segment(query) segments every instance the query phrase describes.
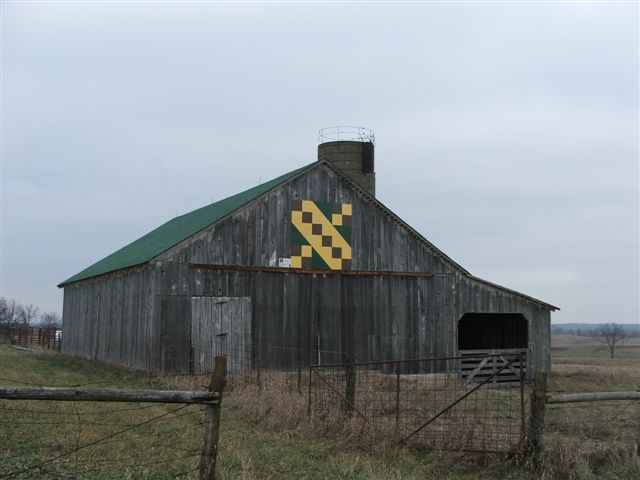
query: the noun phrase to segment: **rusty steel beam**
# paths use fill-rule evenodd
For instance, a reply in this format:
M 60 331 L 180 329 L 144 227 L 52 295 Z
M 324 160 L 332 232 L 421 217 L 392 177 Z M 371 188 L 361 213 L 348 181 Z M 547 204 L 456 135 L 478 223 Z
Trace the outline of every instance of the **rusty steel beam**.
M 429 278 L 434 275 L 430 272 L 370 271 L 348 270 L 331 270 L 301 269 L 281 267 L 250 266 L 240 265 L 208 264 L 190 263 L 190 267 L 196 269 L 224 271 L 233 271 L 259 273 L 301 274 L 305 275 L 324 276 L 363 276 L 368 277 L 372 276 L 389 277 L 416 277 Z

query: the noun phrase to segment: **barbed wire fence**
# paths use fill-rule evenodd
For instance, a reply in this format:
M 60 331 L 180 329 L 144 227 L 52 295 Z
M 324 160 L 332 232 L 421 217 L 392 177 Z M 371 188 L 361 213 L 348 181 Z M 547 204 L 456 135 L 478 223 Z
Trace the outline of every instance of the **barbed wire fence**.
M 545 424 L 545 440 L 553 442 L 559 439 L 566 444 L 579 451 L 590 452 L 607 450 L 613 454 L 634 451 L 635 455 L 640 455 L 640 401 L 636 400 L 611 401 L 602 400 L 594 402 L 553 404 L 547 404 Z
M 462 377 L 458 360 L 450 358 L 378 362 L 358 365 L 354 376 L 342 352 L 275 346 L 255 352 L 245 346 L 228 345 L 224 351 L 214 345 L 190 353 L 186 370 L 131 377 L 127 382 L 156 389 L 171 387 L 188 390 L 201 389 L 210 380 L 214 356 L 225 353 L 228 361 L 227 391 L 239 397 L 269 392 L 281 394 L 281 405 L 309 403 L 309 413 L 315 422 L 346 422 L 360 425 L 357 435 L 369 435 L 374 424 L 378 431 L 400 440 L 412 434 L 409 443 L 434 449 L 494 452 L 511 452 L 522 446 L 525 424 L 530 415 L 531 396 L 529 383 L 490 381 L 475 390 L 478 384 Z M 0 399 L 0 478 L 200 478 L 199 465 L 204 432 L 208 424 L 201 408 L 193 405 L 139 404 L 99 404 L 84 402 L 32 401 L 16 402 Z M 640 438 L 640 402 L 636 400 L 573 404 L 554 404 L 547 407 L 544 434 L 545 441 L 559 439 L 585 449 L 598 446 L 621 452 L 629 451 Z M 0 376 L 0 384 L 11 385 L 72 387 L 121 386 L 117 378 L 80 383 L 37 382 Z M 289 412 L 273 409 L 270 415 L 285 416 Z M 514 366 L 508 362 L 500 364 L 508 371 Z
M 521 373 L 525 373 L 523 360 L 515 355 L 479 355 L 475 358 L 465 357 L 376 362 L 355 366 L 355 382 L 351 388 L 355 398 L 353 410 L 345 406 L 349 369 L 343 352 L 284 346 L 274 346 L 254 352 L 251 348 L 227 343 L 223 350 L 215 344 L 192 353 L 190 372 L 169 372 L 156 376 L 164 382 L 184 388 L 197 388 L 211 372 L 207 369 L 194 367 L 193 361 L 197 358 L 201 365 L 211 365 L 211 359 L 222 351 L 229 359 L 228 391 L 237 398 L 243 395 L 254 395 L 264 391 L 278 394 L 281 405 L 309 403 L 307 417 L 322 425 L 360 422 L 365 426 L 357 431 L 359 436 L 368 435 L 378 439 L 381 432 L 400 441 L 427 422 L 434 415 L 446 409 L 443 414 L 411 437 L 407 443 L 424 446 L 430 449 L 475 451 L 488 453 L 513 452 L 523 448 L 531 413 L 532 383 L 525 378 L 520 384 Z M 608 439 L 621 448 L 629 449 L 639 437 L 638 401 L 625 403 L 627 408 L 618 413 L 619 402 L 555 405 L 549 405 L 544 430 L 545 440 L 560 436 L 570 441 L 585 432 L 591 435 L 579 447 L 598 443 L 609 446 Z M 493 373 L 483 369 L 496 363 L 495 358 L 503 358 L 497 364 L 505 367 L 505 359 L 517 361 L 451 408 L 446 408 Z M 490 359 L 472 382 L 464 378 L 472 368 L 466 363 L 479 362 L 481 358 Z M 273 409 L 271 414 L 285 416 L 290 414 Z M 400 367 L 399 379 L 396 369 L 399 363 Z
M 0 384 L 19 384 L 22 387 L 0 387 L 0 478 L 214 478 L 219 423 L 220 394 L 211 391 L 215 378 L 221 375 L 217 363 L 207 392 L 183 391 L 117 389 L 93 389 L 79 388 L 106 382 L 94 382 L 81 385 L 56 383 L 55 387 L 44 387 L 38 383 L 4 377 L 0 377 Z M 224 388 L 224 382 L 216 384 L 221 393 Z M 153 382 L 155 389 L 161 384 Z

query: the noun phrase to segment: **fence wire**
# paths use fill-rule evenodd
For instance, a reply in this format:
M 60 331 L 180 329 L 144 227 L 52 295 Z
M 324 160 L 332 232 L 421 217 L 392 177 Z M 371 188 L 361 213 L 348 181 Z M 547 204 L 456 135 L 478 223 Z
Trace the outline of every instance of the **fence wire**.
M 91 402 L 0 400 L 0 479 L 32 479 L 86 478 L 103 479 L 130 478 L 196 478 L 205 424 L 202 406 L 181 404 L 155 404 Z
M 236 396 L 270 389 L 281 394 L 281 405 L 308 404 L 308 414 L 316 425 L 344 422 L 356 426 L 358 435 L 380 435 L 427 449 L 504 453 L 516 451 L 521 447 L 529 414 L 531 384 L 525 380 L 525 359 L 516 354 L 485 355 L 362 363 L 347 363 L 342 352 L 279 346 L 253 351 L 246 346 L 213 344 L 188 353 L 186 364 L 183 356 L 171 359 L 171 352 L 164 352 L 169 364 L 182 365 L 183 369 L 157 374 L 131 372 L 123 378 L 122 373 L 93 382 L 71 380 L 65 384 L 48 382 L 46 374 L 30 383 L 3 373 L 0 384 L 72 387 L 122 387 L 128 384 L 140 387 L 198 390 L 209 383 L 216 355 L 227 355 L 229 370 L 226 391 Z M 205 425 L 201 407 L 119 403 L 0 401 L 0 478 L 197 478 L 198 461 Z M 545 440 L 573 441 L 580 448 L 603 443 L 626 448 L 640 438 L 640 402 L 618 402 L 547 405 Z M 274 410 L 272 415 L 284 415 L 288 413 Z
M 216 339 L 210 347 L 201 345 L 191 353 L 192 362 L 188 372 L 164 373 L 160 377 L 164 382 L 173 381 L 184 387 L 196 387 L 206 383 L 215 355 L 227 354 L 229 369 L 227 391 L 239 393 L 248 387 L 276 391 L 281 395 L 295 395 L 297 403 L 302 395 L 308 399 L 309 413 L 317 421 L 326 418 L 327 423 L 336 422 L 336 417 L 356 418 L 366 426 L 401 440 L 408 436 L 407 442 L 437 449 L 503 453 L 513 451 L 521 446 L 529 404 L 530 385 L 525 380 L 525 358 L 523 353 L 478 354 L 456 357 L 350 364 L 344 363 L 344 353 L 279 346 L 254 352 L 245 346 L 238 347 L 230 343 L 219 344 Z
M 635 400 L 625 401 L 601 401 L 594 402 L 573 403 L 561 404 L 549 404 L 546 409 L 545 428 L 545 438 L 551 440 L 555 437 L 560 437 L 568 444 L 574 444 L 576 449 L 591 450 L 598 446 L 605 445 L 610 449 L 628 450 L 635 445 L 640 446 L 640 401 Z
M 211 376 L 216 355 L 226 355 L 228 368 L 227 391 L 249 386 L 287 392 L 306 394 L 308 382 L 309 366 L 319 362 L 333 364 L 344 361 L 344 353 L 326 350 L 311 350 L 295 347 L 280 346 L 262 349 L 256 353 L 246 346 L 227 344 L 222 346 L 215 344 L 208 346 L 200 346 L 191 350 L 189 363 L 183 360 L 181 369 L 156 374 L 155 378 L 184 387 L 197 387 L 206 383 Z M 164 354 L 168 364 L 178 364 L 169 352 Z
M 309 416 L 326 417 L 338 415 L 359 419 L 363 423 L 415 445 L 420 445 L 431 449 L 488 452 L 511 452 L 519 447 L 523 439 L 530 386 L 524 380 L 521 357 L 502 355 L 502 368 L 491 375 L 473 378 L 463 376 L 459 367 L 462 357 L 314 366 L 310 370 L 309 399 Z M 512 371 L 515 364 L 519 366 L 511 380 L 493 381 L 507 370 Z M 479 364 L 486 357 L 478 357 Z

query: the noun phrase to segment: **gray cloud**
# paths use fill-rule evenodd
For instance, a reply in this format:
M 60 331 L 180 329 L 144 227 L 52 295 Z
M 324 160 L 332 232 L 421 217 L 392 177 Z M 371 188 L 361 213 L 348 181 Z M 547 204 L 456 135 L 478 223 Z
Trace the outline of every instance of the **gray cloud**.
M 317 129 L 334 124 L 359 124 L 375 129 L 379 199 L 473 273 L 561 306 L 555 321 L 638 321 L 638 6 L 633 4 L 553 4 L 292 5 L 11 3 L 2 5 L 2 295 L 40 304 L 43 309 L 61 311 L 61 295 L 55 284 L 174 216 L 232 194 L 314 160 Z

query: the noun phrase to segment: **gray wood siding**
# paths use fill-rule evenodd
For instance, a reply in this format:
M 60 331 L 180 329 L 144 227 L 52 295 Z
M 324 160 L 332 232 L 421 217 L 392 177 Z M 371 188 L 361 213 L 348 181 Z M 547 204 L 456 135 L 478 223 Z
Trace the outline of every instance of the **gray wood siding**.
M 341 177 L 325 166 L 320 165 L 314 169 L 269 193 L 262 198 L 249 204 L 225 219 L 195 235 L 158 257 L 158 260 L 182 262 L 266 266 L 273 266 L 273 259 L 291 256 L 291 201 L 296 200 L 310 200 L 337 203 L 351 203 L 353 207 L 352 247 L 353 251 L 353 270 L 431 271 L 435 272 L 452 271 L 452 266 L 439 257 L 436 250 L 430 251 L 427 245 L 357 191 Z
M 537 370 L 543 370 L 550 374 L 550 310 L 540 305 L 481 282 L 458 275 L 456 279 L 455 318 L 452 324 L 455 329 L 452 341 L 457 344 L 457 323 L 465 313 L 521 313 L 528 322 L 528 368 L 530 372 Z
M 421 331 L 424 339 L 444 329 L 432 324 L 436 307 L 430 300 L 435 297 L 430 294 L 434 278 L 415 278 L 318 276 L 270 273 L 229 272 L 193 269 L 183 263 L 162 263 L 165 293 L 173 292 L 177 295 L 191 294 L 197 296 L 221 295 L 232 297 L 252 297 L 252 309 L 253 353 L 267 364 L 277 364 L 285 349 L 301 349 L 307 352 L 295 361 L 310 362 L 319 339 L 321 348 L 334 363 L 352 355 L 361 360 L 375 360 L 424 355 L 430 353 L 429 345 L 437 345 L 436 340 L 430 343 L 418 341 L 417 332 Z M 186 275 L 192 276 L 190 284 L 177 291 L 171 280 Z M 370 351 L 370 345 L 375 345 L 374 351 Z M 449 318 L 440 317 L 445 323 Z
M 132 368 L 149 369 L 150 365 L 153 288 L 153 271 L 148 267 L 127 270 L 67 285 L 64 289 L 62 353 L 100 360 Z
M 281 288 L 273 275 L 262 274 L 273 282 L 259 292 L 250 287 L 241 293 L 228 291 L 230 279 L 238 275 L 223 275 L 217 286 L 226 295 L 258 295 L 253 305 L 273 328 L 255 331 L 261 340 L 260 347 L 268 350 L 284 339 L 291 344 L 292 339 L 286 336 L 275 337 L 288 325 L 295 324 L 301 312 L 316 322 L 327 322 L 332 330 L 320 339 L 324 350 L 335 349 L 345 355 L 350 352 L 342 351 L 342 342 L 353 328 L 353 335 L 367 335 L 367 343 L 356 342 L 356 355 L 379 359 L 406 358 L 413 356 L 448 356 L 457 354 L 457 321 L 467 312 L 523 313 L 529 322 L 530 368 L 549 368 L 550 314 L 548 309 L 519 295 L 473 280 L 440 253 L 371 202 L 328 168 L 321 166 L 270 193 L 159 257 L 162 261 L 179 262 L 273 266 L 273 259 L 290 256 L 291 200 L 303 199 L 353 204 L 353 270 L 431 271 L 435 278 L 420 281 L 405 278 L 345 279 L 326 278 L 320 293 L 310 294 L 309 280 L 303 276 L 287 276 L 288 289 Z M 200 272 L 193 284 L 211 284 L 215 275 Z M 183 279 L 190 272 L 186 269 L 177 275 Z M 296 304 L 296 298 L 306 298 L 304 303 Z M 342 323 L 342 318 L 350 318 L 352 323 Z M 314 332 L 303 332 L 308 336 Z
M 192 368 L 192 372 L 211 372 L 214 367 L 214 360 L 216 356 L 224 355 L 228 356 L 227 367 L 230 373 L 242 373 L 252 366 L 251 361 L 251 300 L 247 297 L 238 298 L 224 297 L 191 297 L 191 328 Z
M 231 272 L 194 269 L 183 263 L 170 262 L 162 264 L 163 292 L 181 295 L 191 294 L 197 296 L 220 295 L 233 297 L 247 296 L 252 298 L 253 351 L 256 358 L 268 365 L 281 365 L 282 349 L 301 349 L 300 357 L 294 360 L 306 363 L 316 360 L 313 352 L 317 347 L 318 338 L 327 361 L 339 362 L 352 355 L 363 361 L 438 355 L 452 355 L 454 351 L 450 336 L 453 332 L 450 288 L 444 279 L 434 278 L 363 277 L 315 276 L 294 274 Z M 172 279 L 181 278 L 186 274 L 192 277 L 182 290 L 172 283 Z

